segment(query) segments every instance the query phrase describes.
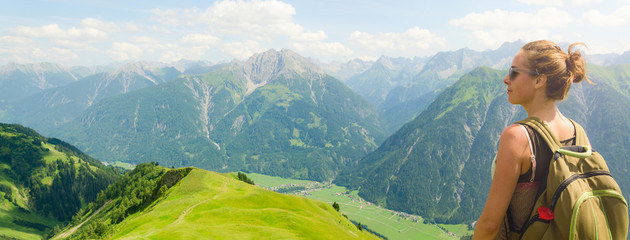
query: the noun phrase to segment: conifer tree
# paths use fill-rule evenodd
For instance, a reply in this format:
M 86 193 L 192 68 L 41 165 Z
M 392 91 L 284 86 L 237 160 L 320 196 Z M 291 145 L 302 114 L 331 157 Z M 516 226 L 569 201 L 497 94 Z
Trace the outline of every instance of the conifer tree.
M 338 212 L 340 211 L 340 207 L 338 203 L 335 201 L 332 205 L 334 209 Z

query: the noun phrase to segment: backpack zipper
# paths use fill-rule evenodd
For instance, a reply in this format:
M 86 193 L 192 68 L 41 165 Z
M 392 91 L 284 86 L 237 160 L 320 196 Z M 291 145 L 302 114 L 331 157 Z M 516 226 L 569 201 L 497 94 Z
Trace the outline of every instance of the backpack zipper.
M 573 175 L 562 182 L 556 190 L 552 198 L 551 204 L 550 205 L 550 209 L 553 211 L 561 193 L 565 190 L 568 185 L 576 180 L 581 179 L 588 178 L 596 176 L 605 175 L 612 177 L 612 175 L 607 171 L 594 171 L 586 173 Z

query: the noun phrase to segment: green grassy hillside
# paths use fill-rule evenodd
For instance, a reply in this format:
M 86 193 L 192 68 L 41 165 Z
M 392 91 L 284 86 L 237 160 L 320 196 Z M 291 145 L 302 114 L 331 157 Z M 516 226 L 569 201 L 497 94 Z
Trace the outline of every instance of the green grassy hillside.
M 31 129 L 15 124 L 0 124 L 0 239 L 40 239 L 51 229 L 55 226 L 69 220 L 79 209 L 95 199 L 98 192 L 114 181 L 118 175 L 114 169 L 106 167 L 68 144 L 56 139 L 46 138 Z
M 118 191 L 120 195 L 108 200 L 99 198 L 105 207 L 70 236 L 71 239 L 95 238 L 102 237 L 114 239 L 294 239 L 379 239 L 359 229 L 327 203 L 295 196 L 281 194 L 239 181 L 234 174 L 222 174 L 194 168 L 176 184 L 169 188 L 161 186 L 165 178 L 170 172 L 186 170 L 170 170 L 157 166 L 148 166 L 142 163 L 139 168 L 146 168 L 142 174 L 133 172 L 124 179 L 137 179 L 125 183 L 126 190 Z M 145 183 L 154 182 L 154 189 L 163 189 L 144 196 L 143 201 L 127 209 L 128 216 L 116 224 L 115 216 L 118 208 L 127 196 L 125 192 L 144 178 Z M 115 184 L 102 195 L 112 194 Z M 132 177 L 136 175 L 155 175 L 152 177 Z M 86 220 L 92 211 L 88 211 L 82 218 Z M 147 189 L 146 185 L 140 189 Z

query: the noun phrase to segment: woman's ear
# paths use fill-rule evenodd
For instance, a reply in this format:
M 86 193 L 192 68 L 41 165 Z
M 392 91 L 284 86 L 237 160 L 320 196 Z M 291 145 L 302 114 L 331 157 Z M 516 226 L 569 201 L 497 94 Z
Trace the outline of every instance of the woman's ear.
M 535 81 L 536 81 L 535 84 L 535 88 L 541 88 L 545 86 L 547 79 L 546 75 L 542 74 L 538 76 Z

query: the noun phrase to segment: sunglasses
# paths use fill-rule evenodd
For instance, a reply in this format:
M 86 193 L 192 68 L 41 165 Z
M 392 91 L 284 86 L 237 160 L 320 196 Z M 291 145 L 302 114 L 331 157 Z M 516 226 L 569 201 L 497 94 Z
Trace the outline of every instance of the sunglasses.
M 512 67 L 510 67 L 509 70 L 509 76 L 510 80 L 514 80 L 518 74 L 519 73 L 524 72 L 529 74 L 535 76 L 539 75 L 539 73 L 535 71 L 527 69 L 523 69 Z

